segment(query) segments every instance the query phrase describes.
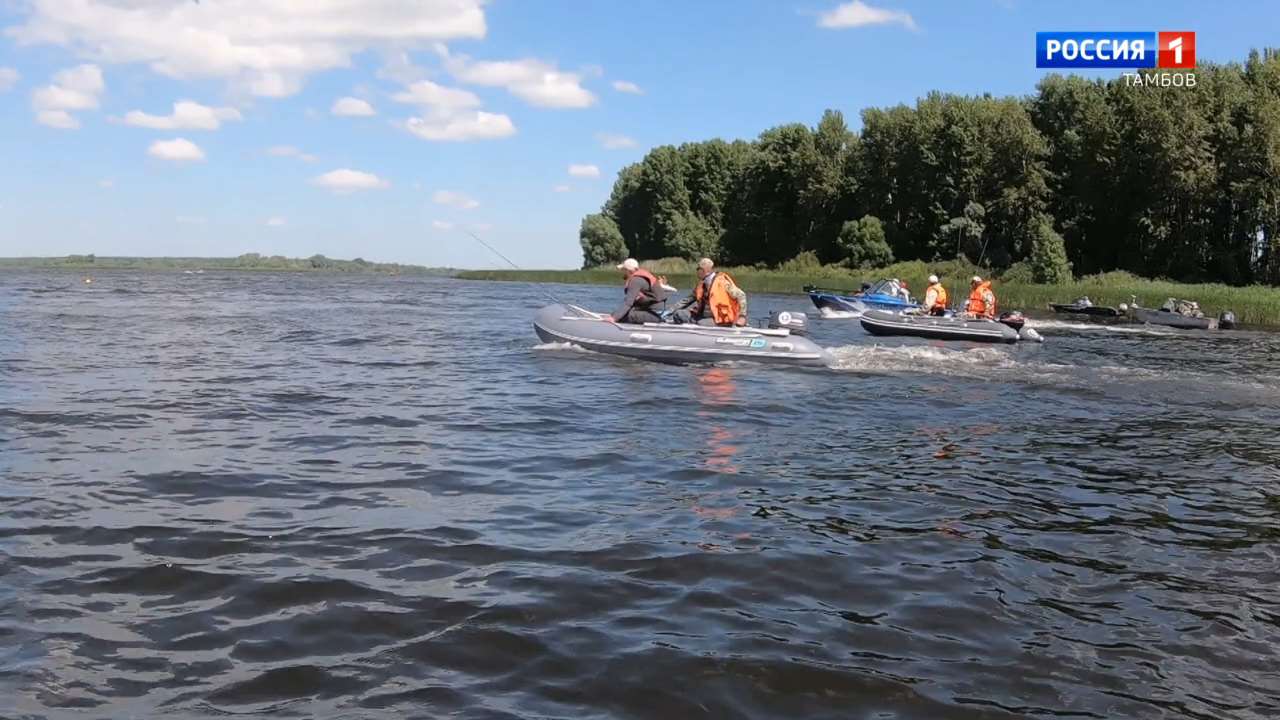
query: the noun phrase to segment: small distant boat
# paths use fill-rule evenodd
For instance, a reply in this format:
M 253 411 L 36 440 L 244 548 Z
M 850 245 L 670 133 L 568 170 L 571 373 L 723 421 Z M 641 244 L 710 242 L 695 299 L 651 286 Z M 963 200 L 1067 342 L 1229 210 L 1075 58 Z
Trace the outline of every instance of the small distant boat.
M 1084 316 L 1091 318 L 1123 318 L 1127 309 L 1123 306 L 1119 308 L 1094 305 L 1087 296 L 1083 296 L 1068 304 L 1051 303 L 1049 307 L 1056 313 L 1069 315 Z
M 1170 298 L 1160 309 L 1151 309 L 1138 306 L 1136 300 L 1128 308 L 1131 317 L 1137 322 L 1181 329 L 1202 329 L 1206 330 L 1221 329 L 1227 330 L 1236 328 L 1236 319 L 1234 313 L 1228 310 L 1223 312 L 1216 318 L 1206 317 L 1195 302 Z
M 1020 313 L 1006 313 L 999 321 L 967 318 L 955 315 L 945 316 L 935 316 L 915 314 L 897 314 L 880 310 L 870 310 L 859 320 L 866 331 L 875 336 L 900 336 L 919 337 L 937 340 L 997 343 L 1015 343 L 1021 339 L 1042 341 L 1040 335 L 1030 328 L 1024 328 L 1025 320 Z
M 894 311 L 916 310 L 921 308 L 920 304 L 904 300 L 901 296 L 891 293 L 891 281 L 883 280 L 873 285 L 864 285 L 863 289 L 857 291 L 821 288 L 816 286 L 807 286 L 803 288 L 809 295 L 816 307 L 847 312 L 863 312 L 869 309 L 874 309 Z

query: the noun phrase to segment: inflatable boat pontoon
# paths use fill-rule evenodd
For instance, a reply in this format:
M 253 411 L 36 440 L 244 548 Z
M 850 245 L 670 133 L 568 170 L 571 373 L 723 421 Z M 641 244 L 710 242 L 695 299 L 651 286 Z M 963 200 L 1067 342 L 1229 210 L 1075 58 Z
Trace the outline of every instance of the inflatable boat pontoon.
M 807 320 L 803 313 L 774 313 L 769 328 L 735 327 L 714 327 L 660 323 L 622 324 L 610 321 L 608 317 L 573 306 L 557 304 L 542 308 L 535 315 L 533 323 L 535 331 L 544 342 L 565 342 L 593 351 L 661 362 L 681 364 L 744 361 L 775 364 L 820 366 L 828 364 L 828 353 L 802 334 Z

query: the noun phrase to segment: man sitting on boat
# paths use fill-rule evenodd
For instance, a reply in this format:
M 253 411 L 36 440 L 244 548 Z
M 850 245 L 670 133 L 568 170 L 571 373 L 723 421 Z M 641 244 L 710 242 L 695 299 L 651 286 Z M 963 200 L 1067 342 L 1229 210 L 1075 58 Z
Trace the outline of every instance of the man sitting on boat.
M 732 326 L 745 326 L 747 322 L 747 296 L 727 273 L 715 270 L 713 261 L 708 258 L 702 258 L 697 265 L 698 280 L 691 295 L 678 304 L 671 318 L 674 323 L 695 323 L 705 325 Z
M 930 315 L 935 316 L 944 316 L 947 310 L 948 298 L 946 288 L 940 283 L 938 276 L 934 275 L 930 275 L 928 279 L 928 285 L 923 306 L 924 310 Z
M 616 266 L 626 279 L 624 285 L 624 299 L 620 308 L 606 318 L 615 322 L 632 324 L 657 323 L 662 321 L 655 308 L 667 301 L 667 293 L 665 284 L 647 270 L 640 267 L 638 261 L 633 258 L 628 258 Z
M 992 290 L 990 281 L 985 281 L 979 276 L 974 275 L 971 281 L 971 293 L 965 307 L 965 313 L 971 317 L 992 320 L 996 317 L 996 299 Z
M 1174 313 L 1188 317 L 1199 318 L 1203 318 L 1204 314 L 1197 302 L 1182 300 L 1174 298 L 1170 298 L 1162 305 L 1161 310 Z

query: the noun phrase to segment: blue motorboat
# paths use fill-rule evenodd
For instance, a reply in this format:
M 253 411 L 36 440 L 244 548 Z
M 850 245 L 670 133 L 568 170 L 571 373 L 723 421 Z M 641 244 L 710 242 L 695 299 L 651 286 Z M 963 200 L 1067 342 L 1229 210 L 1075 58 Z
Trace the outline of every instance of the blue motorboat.
M 868 309 L 874 309 L 892 311 L 917 310 L 921 308 L 920 304 L 905 300 L 899 295 L 892 293 L 891 280 L 883 280 L 873 285 L 864 285 L 863 289 L 858 291 L 829 289 L 812 286 L 803 287 L 817 308 L 846 312 L 864 312 Z

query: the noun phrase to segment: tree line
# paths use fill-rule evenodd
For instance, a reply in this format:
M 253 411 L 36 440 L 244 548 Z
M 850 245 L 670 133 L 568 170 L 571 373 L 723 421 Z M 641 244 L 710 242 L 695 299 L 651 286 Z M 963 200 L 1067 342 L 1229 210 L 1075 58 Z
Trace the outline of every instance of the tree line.
M 863 110 L 861 132 L 851 132 L 841 112 L 828 109 L 814 128 L 798 123 L 768 129 L 752 142 L 715 140 L 654 148 L 639 162 L 622 169 L 601 212 L 584 217 L 580 233 L 585 268 L 632 256 L 642 259 L 711 256 L 723 264 L 772 266 L 809 252 L 822 262 L 875 268 L 896 260 L 965 260 L 1003 272 L 1016 265 L 1040 282 L 1060 282 L 1078 274 L 1123 270 L 1145 276 L 1197 282 L 1280 283 L 1280 50 L 1253 51 L 1244 63 L 1202 64 L 1195 71 L 1195 86 L 1132 85 L 1123 77 L 1109 80 L 1047 75 L 1029 98 L 960 96 L 933 92 L 910 106 Z

